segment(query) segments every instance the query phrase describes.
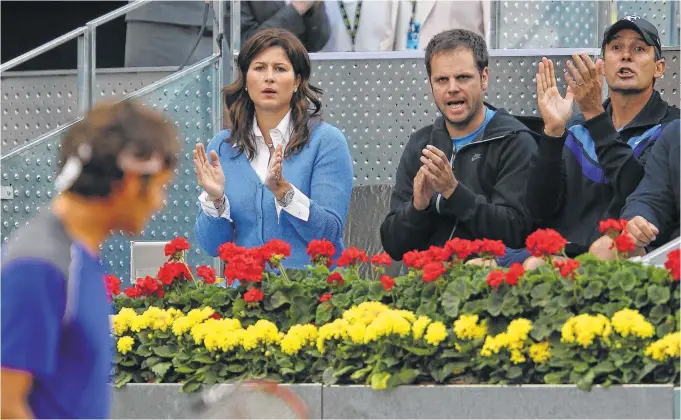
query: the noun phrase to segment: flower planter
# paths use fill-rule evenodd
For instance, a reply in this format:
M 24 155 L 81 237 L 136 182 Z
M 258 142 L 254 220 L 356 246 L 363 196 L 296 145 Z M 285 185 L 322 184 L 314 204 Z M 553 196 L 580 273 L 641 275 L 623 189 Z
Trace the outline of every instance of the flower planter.
M 563 386 L 404 386 L 388 391 L 375 391 L 365 386 L 335 386 L 325 387 L 315 384 L 287 385 L 307 403 L 311 418 L 477 418 L 481 419 L 506 418 L 608 418 L 667 419 L 678 418 L 678 399 L 679 389 L 664 385 L 642 385 L 614 386 L 607 389 L 596 387 L 588 393 L 569 385 Z M 190 418 L 190 414 L 182 413 L 181 409 L 195 395 L 179 394 L 180 385 L 168 384 L 130 384 L 119 390 L 115 390 L 111 418 Z
M 198 414 L 193 414 L 186 411 L 191 400 L 197 397 L 197 393 L 180 393 L 180 384 L 129 384 L 120 389 L 114 389 L 111 413 L 111 418 L 118 419 L 169 419 L 196 418 Z M 310 418 L 322 418 L 322 386 L 317 384 L 297 384 L 295 385 L 284 385 L 296 393 L 306 403 Z M 231 385 L 226 384 L 221 386 L 230 387 Z

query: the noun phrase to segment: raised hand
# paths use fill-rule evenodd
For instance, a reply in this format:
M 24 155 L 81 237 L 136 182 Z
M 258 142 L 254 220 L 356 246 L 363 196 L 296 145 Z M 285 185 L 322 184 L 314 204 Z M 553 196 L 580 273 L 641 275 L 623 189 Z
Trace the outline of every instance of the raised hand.
M 603 63 L 602 59 L 598 59 L 595 64 L 587 54 L 583 53 L 581 55 L 573 54 L 573 61 L 568 60 L 567 64 L 568 70 L 564 71 L 565 79 L 570 89 L 579 108 L 587 120 L 599 115 L 605 111 L 602 105 L 603 71 Z
M 427 180 L 432 187 L 434 191 L 443 195 L 445 199 L 449 198 L 458 184 L 453 172 L 451 165 L 445 153 L 434 146 L 428 145 L 423 151 L 420 159 L 423 164 L 422 169 Z
M 225 175 L 220 163 L 217 153 L 211 150 L 211 155 L 209 160 L 203 144 L 198 143 L 193 152 L 193 161 L 198 182 L 201 187 L 208 195 L 210 200 L 213 201 L 220 199 L 225 193 Z
M 283 145 L 279 145 L 271 156 L 268 166 L 268 170 L 265 182 L 266 187 L 274 194 L 277 195 L 277 192 L 281 190 L 282 185 L 287 182 L 283 179 L 282 171 L 283 151 Z
M 640 216 L 636 216 L 627 223 L 626 229 L 630 235 L 635 241 L 636 246 L 640 248 L 647 246 L 656 239 L 656 235 L 659 234 L 659 229 L 644 218 Z
M 562 135 L 568 121 L 572 115 L 572 109 L 574 98 L 570 85 L 568 88 L 565 98 L 561 96 L 556 84 L 556 80 L 554 66 L 552 61 L 544 57 L 538 66 L 538 72 L 536 75 L 536 83 L 538 106 L 541 115 L 545 125 L 545 131 L 547 135 L 557 137 Z
M 416 209 L 420 211 L 426 209 L 429 204 L 434 191 L 432 187 L 426 178 L 423 166 L 417 173 L 414 180 L 413 195 L 413 204 Z

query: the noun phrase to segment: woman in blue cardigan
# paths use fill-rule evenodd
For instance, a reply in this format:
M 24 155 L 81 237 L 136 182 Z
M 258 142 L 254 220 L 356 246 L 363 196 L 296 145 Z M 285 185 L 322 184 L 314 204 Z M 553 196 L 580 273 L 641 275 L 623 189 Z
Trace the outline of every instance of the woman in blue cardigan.
M 258 247 L 275 237 L 291 244 L 291 257 L 284 262 L 286 268 L 302 268 L 310 261 L 305 249 L 311 240 L 325 238 L 334 244 L 338 253 L 343 249 L 342 237 L 352 189 L 352 163 L 346 139 L 339 129 L 321 120 L 321 90 L 309 83 L 311 68 L 309 56 L 300 41 L 290 32 L 279 29 L 267 29 L 257 33 L 246 42 L 238 56 L 239 77 L 235 82 L 224 89 L 231 129 L 222 131 L 209 142 L 207 154 L 202 144 L 197 144 L 193 158 L 198 181 L 203 190 L 199 198 L 201 210 L 195 224 L 195 235 L 200 246 L 210 255 L 217 256 L 219 246 L 227 241 L 246 247 Z

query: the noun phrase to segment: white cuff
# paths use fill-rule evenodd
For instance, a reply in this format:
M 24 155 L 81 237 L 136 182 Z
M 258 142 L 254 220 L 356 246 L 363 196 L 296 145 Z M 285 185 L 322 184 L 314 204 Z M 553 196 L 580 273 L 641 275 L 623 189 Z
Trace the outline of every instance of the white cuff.
M 210 217 L 217 218 L 221 217 L 226 219 L 232 222 L 231 217 L 230 207 L 228 198 L 225 195 L 225 204 L 223 213 L 220 215 L 214 205 L 212 201 L 210 201 L 206 192 L 204 191 L 199 197 L 199 201 L 203 212 Z
M 310 201 L 308 197 L 291 184 L 294 191 L 294 195 L 292 201 L 288 206 L 284 207 L 280 206 L 275 197 L 275 205 L 277 213 L 278 219 L 279 221 L 280 214 L 282 209 L 291 215 L 303 221 L 307 222 L 309 218 L 310 206 Z

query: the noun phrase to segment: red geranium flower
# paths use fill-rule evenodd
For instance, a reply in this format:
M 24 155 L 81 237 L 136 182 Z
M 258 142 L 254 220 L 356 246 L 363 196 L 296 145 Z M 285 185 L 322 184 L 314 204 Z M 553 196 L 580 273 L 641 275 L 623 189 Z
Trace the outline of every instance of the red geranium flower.
M 419 269 L 423 268 L 427 263 L 431 262 L 430 257 L 427 253 L 418 251 L 409 251 L 403 255 L 403 261 L 406 266 L 410 268 Z
M 494 240 L 484 239 L 480 246 L 479 253 L 486 254 L 490 256 L 494 256 L 499 257 L 503 256 L 505 253 L 506 247 L 502 241 L 498 240 Z
M 564 277 L 574 277 L 571 276 L 576 269 L 580 267 L 580 263 L 578 261 L 571 259 L 563 261 L 558 261 L 554 262 L 554 266 L 559 269 L 560 275 Z
M 322 303 L 327 301 L 331 299 L 334 296 L 330 293 L 327 293 L 320 296 L 319 301 L 320 302 Z
M 248 251 L 248 249 L 243 247 L 238 246 L 232 242 L 226 242 L 218 247 L 218 254 L 219 258 L 225 262 L 229 263 L 230 259 L 234 257 Z
M 165 290 L 162 288 L 160 288 L 155 292 L 158 297 L 163 298 L 165 294 Z
M 632 251 L 636 250 L 635 244 L 629 234 L 625 232 L 617 236 L 611 248 L 615 247 L 619 253 L 625 254 Z
M 156 279 L 150 276 L 147 276 L 143 278 L 138 278 L 136 281 L 136 287 L 140 292 L 142 296 L 146 296 L 151 295 L 157 291 L 160 287 L 160 285 Z
M 341 274 L 337 272 L 333 272 L 328 276 L 327 280 L 327 284 L 336 284 L 340 286 L 344 284 L 344 280 Z
M 225 276 L 228 280 L 227 282 L 230 287 L 233 283 L 235 279 L 244 282 L 258 282 L 262 281 L 263 273 L 265 269 L 265 263 L 258 249 L 252 249 L 231 257 L 230 260 L 225 269 Z
M 291 253 L 291 248 L 290 244 L 285 241 L 277 239 L 272 239 L 265 244 L 260 250 L 263 259 L 269 262 L 272 266 L 276 266 L 280 263 L 283 258 L 290 257 Z
M 675 281 L 679 281 L 681 277 L 681 263 L 680 259 L 681 255 L 681 249 L 676 249 L 668 253 L 667 260 L 665 263 L 665 266 L 670 273 L 672 277 Z
M 446 271 L 445 268 L 441 262 L 432 262 L 425 265 L 423 271 L 423 281 L 427 283 L 436 280 Z
M 112 297 L 121 294 L 120 286 L 122 281 L 113 275 L 105 275 L 105 283 L 107 294 L 110 302 Z
M 211 318 L 218 320 L 222 318 L 220 314 L 216 312 L 214 312 L 211 316 Z
M 189 270 L 185 264 L 181 262 L 166 262 L 159 270 L 157 276 L 160 281 L 165 285 L 172 285 L 175 280 L 183 279 L 187 281 L 192 280 L 192 276 Z
M 388 254 L 384 252 L 385 253 L 378 254 L 371 257 L 371 263 L 375 265 L 385 265 L 387 266 L 392 264 L 392 259 Z
M 385 291 L 391 291 L 393 288 L 395 284 L 395 280 L 389 276 L 385 274 L 380 277 L 380 281 L 382 284 Z
M 164 252 L 165 256 L 172 256 L 180 252 L 190 249 L 190 245 L 187 240 L 183 237 L 177 237 L 166 244 L 164 248 Z
M 602 233 L 606 233 L 610 235 L 614 236 L 619 234 L 626 229 L 627 223 L 626 219 L 608 219 L 599 222 L 599 231 Z
M 325 239 L 320 240 L 312 240 L 308 245 L 306 252 L 310 257 L 313 264 L 325 265 L 329 268 L 333 263 L 332 259 L 336 252 L 335 246 L 329 241 Z
M 449 260 L 452 254 L 450 250 L 446 248 L 434 246 L 430 246 L 428 250 L 423 252 L 424 256 L 431 262 L 445 262 Z
M 489 273 L 486 279 L 486 281 L 490 287 L 494 288 L 495 289 L 502 285 L 505 280 L 506 276 L 506 275 L 503 271 L 499 270 L 494 270 Z
M 477 239 L 472 241 L 471 242 L 471 252 L 475 254 L 479 254 L 480 253 L 483 246 L 483 241 L 479 239 Z
M 205 283 L 210 284 L 214 284 L 216 280 L 216 271 L 211 267 L 207 266 L 203 265 L 205 266 L 199 266 L 197 269 L 197 275 L 204 280 Z
M 130 286 L 132 287 L 128 287 L 124 290 L 124 294 L 130 298 L 137 298 L 141 296 L 141 294 L 140 290 L 136 287 L 134 286 Z
M 367 254 L 363 251 L 355 247 L 350 247 L 350 248 L 343 250 L 340 257 L 338 258 L 337 265 L 341 267 L 358 264 L 361 262 L 366 263 L 368 262 L 368 258 Z
M 536 257 L 540 257 L 553 255 L 561 253 L 567 243 L 566 239 L 556 231 L 552 229 L 539 229 L 527 237 L 526 242 L 526 247 L 529 253 Z
M 459 238 L 455 238 L 445 243 L 445 247 L 460 260 L 464 260 L 470 256 L 473 253 L 471 241 Z
M 250 304 L 255 303 L 262 301 L 264 297 L 264 293 L 259 289 L 256 287 L 251 287 L 244 295 L 243 297 L 245 302 Z
M 523 276 L 525 272 L 524 268 L 523 268 L 522 264 L 516 262 L 512 264 L 506 274 L 506 278 L 505 280 L 507 285 L 513 286 L 518 284 L 519 277 Z

